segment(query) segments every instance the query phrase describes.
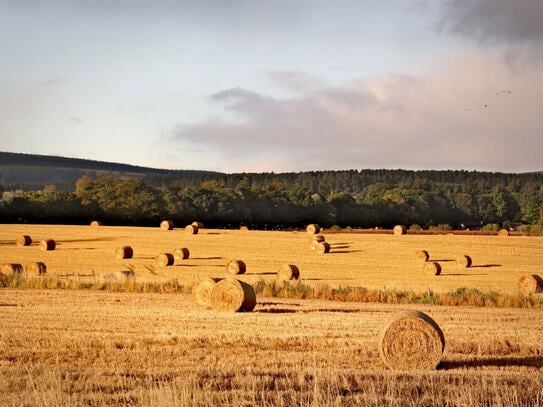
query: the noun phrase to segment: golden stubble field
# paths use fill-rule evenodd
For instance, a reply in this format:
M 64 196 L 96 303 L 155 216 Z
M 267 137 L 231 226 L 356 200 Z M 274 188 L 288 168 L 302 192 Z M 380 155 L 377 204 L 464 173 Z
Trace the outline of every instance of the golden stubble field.
M 0 406 L 42 405 L 245 406 L 466 405 L 543 405 L 543 314 L 538 310 L 519 309 L 341 303 L 329 301 L 259 298 L 253 313 L 223 313 L 201 308 L 187 294 L 112 293 L 93 290 L 61 290 L 1 289 L 0 302 Z M 325 234 L 333 252 L 321 256 L 310 251 L 306 232 L 247 232 L 203 229 L 198 235 L 188 235 L 182 230 L 165 231 L 153 228 L 17 225 L 0 225 L 0 262 L 44 261 L 51 275 L 99 273 L 111 273 L 130 266 L 138 279 L 153 281 L 175 278 L 190 285 L 205 276 L 224 277 L 223 267 L 228 258 L 241 258 L 247 263 L 247 273 L 238 277 L 250 283 L 274 278 L 279 265 L 290 262 L 299 266 L 304 282 L 318 284 L 445 291 L 464 286 L 516 294 L 516 281 L 523 272 L 540 274 L 543 257 L 542 237 L 410 236 L 346 234 Z M 437 371 L 388 371 L 380 359 L 378 349 L 380 333 L 387 321 L 401 310 L 419 310 L 431 316 L 441 328 L 447 341 L 441 365 Z M 189 247 L 192 257 L 162 270 L 150 267 L 156 254 L 180 247 Z M 443 270 L 441 277 L 422 274 L 414 252 L 426 248 L 432 259 L 442 260 Z M 58 241 L 56 251 L 43 252 L 36 246 L 14 247 L 16 236 L 29 233 L 36 242 L 49 237 Z M 470 254 L 476 267 L 459 271 L 452 261 L 459 254 Z M 134 247 L 135 259 L 115 260 L 115 248 L 128 244 Z
M 481 291 L 494 291 L 505 294 L 518 294 L 517 281 L 522 274 L 541 274 L 543 266 L 543 237 L 517 236 L 513 237 L 444 235 L 407 235 L 339 233 L 324 234 L 331 245 L 331 252 L 323 256 L 311 251 L 309 237 L 305 232 L 219 230 L 203 229 L 196 235 L 186 234 L 183 228 L 165 232 L 159 228 L 32 225 L 0 225 L 0 262 L 19 263 L 24 264 L 30 261 L 41 261 L 47 264 L 48 275 L 91 274 L 101 275 L 128 269 L 134 270 L 136 281 L 163 281 L 175 278 L 182 284 L 193 284 L 203 277 L 227 277 L 224 265 L 230 258 L 243 260 L 247 266 L 247 272 L 238 278 L 254 285 L 255 281 L 275 279 L 277 270 L 285 263 L 294 264 L 299 267 L 302 281 L 310 285 L 327 284 L 333 287 L 341 286 L 362 287 L 374 289 L 400 289 L 404 290 L 446 292 L 461 287 L 477 288 Z M 169 267 L 156 267 L 153 260 L 159 253 L 172 252 L 181 246 L 190 249 L 190 258 Z M 442 267 L 441 276 L 430 276 L 422 272 L 421 262 L 415 257 L 415 252 L 422 249 L 429 250 L 431 260 L 438 260 Z M 134 258 L 121 260 L 115 258 L 115 248 L 129 244 L 134 250 Z M 458 269 L 455 259 L 465 253 L 473 258 L 473 266 L 468 269 Z M 46 252 L 39 250 L 39 240 L 53 238 L 57 244 L 56 250 Z M 31 247 L 15 247 L 15 238 L 24 234 L 30 235 L 34 241 Z

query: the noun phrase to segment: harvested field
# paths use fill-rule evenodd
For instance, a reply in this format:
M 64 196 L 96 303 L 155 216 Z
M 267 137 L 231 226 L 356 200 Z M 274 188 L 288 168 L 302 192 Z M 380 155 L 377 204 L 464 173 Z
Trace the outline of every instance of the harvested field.
M 461 308 L 449 307 L 338 303 L 329 301 L 289 300 L 259 298 L 254 312 L 237 314 L 213 311 L 194 304 L 190 295 L 117 293 L 90 291 L 0 289 L 0 390 L 2 406 L 37 405 L 238 406 L 326 406 L 351 405 L 377 406 L 462 405 L 537 405 L 543 398 L 543 315 L 541 311 L 521 309 Z M 443 331 L 446 344 L 439 368 L 434 371 L 390 371 L 378 355 L 381 330 L 396 312 L 416 309 L 432 317 Z
M 0 289 L 0 316 L 0 406 L 34 405 L 249 406 L 425 405 L 430 401 L 435 405 L 538 405 L 543 398 L 543 317 L 542 310 L 381 304 L 271 298 L 258 295 L 252 313 L 222 312 L 197 305 L 190 294 L 121 293 L 93 290 L 72 290 Z M 196 239 L 182 229 L 165 232 L 158 228 L 27 225 L 0 225 L 0 257 L 4 263 L 26 264 L 39 261 L 47 264 L 47 274 L 30 279 L 51 279 L 130 284 L 137 282 L 164 283 L 174 280 L 190 288 L 206 277 L 221 278 L 229 277 L 224 265 L 230 258 L 243 258 L 248 271 L 235 277 L 252 285 L 277 282 L 277 271 L 283 264 L 296 264 L 302 272 L 301 281 L 311 287 L 334 287 L 447 292 L 463 287 L 518 296 L 520 276 L 542 274 L 543 238 L 522 236 L 414 235 L 335 233 L 326 237 L 331 250 L 323 257 L 308 249 L 307 232 L 273 232 L 203 229 Z M 431 317 L 442 330 L 446 346 L 437 370 L 389 371 L 379 354 L 381 332 L 392 316 L 402 311 L 421 311 Z M 168 268 L 155 267 L 155 254 L 186 246 L 191 257 Z M 421 261 L 413 254 L 424 247 L 442 268 L 440 276 L 424 274 Z M 136 254 L 132 259 L 116 259 L 111 253 L 128 241 Z M 57 243 L 54 251 L 40 251 L 39 240 L 52 237 Z M 12 237 L 26 234 L 34 237 L 31 246 L 17 246 Z M 468 254 L 472 260 L 471 268 L 458 269 L 457 258 Z
M 517 282 L 523 274 L 543 274 L 543 237 L 513 236 L 508 237 L 463 235 L 410 235 L 339 233 L 330 234 L 327 238 L 331 251 L 324 256 L 318 256 L 308 248 L 307 232 L 303 231 L 247 231 L 241 234 L 236 230 L 202 229 L 196 239 L 179 228 L 164 234 L 160 228 L 124 227 L 100 227 L 44 225 L 0 225 L 0 258 L 2 262 L 25 264 L 32 261 L 42 261 L 47 264 L 47 275 L 87 275 L 93 273 L 112 273 L 128 268 L 134 271 L 136 281 L 162 282 L 175 278 L 182 284 L 192 285 L 206 277 L 226 277 L 225 262 L 231 258 L 240 258 L 246 263 L 248 272 L 239 276 L 240 280 L 253 284 L 261 280 L 270 281 L 275 279 L 278 268 L 283 264 L 296 264 L 303 272 L 301 282 L 313 286 L 326 284 L 332 287 L 364 287 L 370 289 L 380 289 L 447 292 L 463 287 L 474 288 L 484 292 L 493 291 L 503 294 L 515 295 L 519 292 Z M 182 245 L 190 249 L 190 259 L 163 270 L 152 270 L 153 260 L 157 253 L 166 252 Z M 430 253 L 430 260 L 438 262 L 442 268 L 440 276 L 429 276 L 422 271 L 420 261 L 414 255 L 422 246 Z M 135 252 L 133 259 L 113 259 L 112 252 L 129 241 Z M 54 238 L 57 244 L 55 251 L 40 251 L 38 242 L 46 238 Z M 17 247 L 12 236 L 33 235 L 32 246 Z M 468 254 L 472 260 L 471 268 L 458 269 L 456 258 Z

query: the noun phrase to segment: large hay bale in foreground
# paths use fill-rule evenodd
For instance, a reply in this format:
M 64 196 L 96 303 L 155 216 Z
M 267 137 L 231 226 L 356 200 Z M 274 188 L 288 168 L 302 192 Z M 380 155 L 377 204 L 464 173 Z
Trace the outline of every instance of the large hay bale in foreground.
M 227 278 L 216 283 L 211 292 L 211 304 L 212 308 L 221 311 L 239 312 L 244 311 L 249 312 L 253 310 L 256 305 L 256 294 L 252 286 L 244 282 L 231 278 Z
M 331 248 L 330 244 L 327 242 L 319 242 L 316 248 L 317 253 L 320 254 L 325 254 L 330 252 L 330 248 Z
M 0 273 L 6 275 L 11 275 L 17 273 L 17 274 L 22 273 L 23 273 L 23 267 L 21 264 L 15 263 L 4 263 L 0 269 Z
M 500 229 L 498 232 L 498 236 L 509 236 L 510 234 L 508 230 L 506 229 Z
M 246 265 L 242 260 L 230 259 L 226 264 L 226 271 L 231 274 L 242 274 L 246 272 Z
M 523 295 L 527 295 L 532 294 L 539 293 L 543 292 L 543 280 L 540 276 L 535 274 L 531 275 L 526 274 L 520 277 L 517 283 L 520 291 Z
M 45 263 L 41 262 L 37 261 L 39 262 L 30 262 L 25 265 L 25 273 L 29 275 L 41 275 L 46 274 L 47 268 Z
M 192 225 L 187 225 L 185 228 L 185 232 L 189 234 L 195 235 L 198 234 L 199 229 L 197 225 L 191 224 Z
M 122 246 L 118 248 L 117 248 L 115 252 L 115 255 L 117 259 L 129 259 L 133 257 L 133 248 L 130 246 Z
M 160 224 L 160 228 L 165 231 L 173 230 L 174 229 L 174 225 L 173 221 L 167 220 L 163 220 Z
M 31 245 L 32 241 L 31 237 L 28 235 L 20 235 L 16 240 L 16 245 L 20 247 L 29 246 Z
M 423 270 L 426 274 L 431 275 L 440 275 L 442 269 L 440 264 L 437 262 L 433 261 L 429 261 L 424 263 Z
M 94 227 L 98 227 L 103 225 L 102 224 L 100 221 L 94 220 L 92 222 L 91 220 L 90 226 Z
M 470 256 L 468 255 L 460 255 L 456 260 L 457 267 L 461 269 L 471 267 L 472 263 L 472 260 Z
M 319 225 L 317 224 L 308 224 L 306 228 L 306 232 L 309 234 L 318 234 L 320 231 L 321 230 Z
M 211 295 L 213 288 L 218 282 L 222 280 L 221 278 L 213 278 L 209 277 L 201 280 L 198 284 L 193 287 L 192 292 L 193 298 L 196 303 L 203 306 L 211 307 Z
M 56 246 L 56 244 L 55 240 L 51 239 L 45 239 L 40 241 L 40 249 L 44 251 L 50 251 L 55 250 Z
M 165 267 L 170 266 L 174 264 L 174 255 L 171 253 L 160 253 L 160 254 L 156 256 L 155 261 L 158 266 Z
M 176 260 L 181 260 L 188 259 L 190 255 L 189 249 L 184 247 L 182 248 L 175 249 L 173 253 L 175 261 Z
M 392 370 L 428 370 L 435 369 L 440 362 L 445 346 L 445 339 L 443 333 L 435 321 L 427 315 L 421 312 L 415 311 L 406 311 L 398 314 L 388 323 L 382 332 L 381 339 L 379 345 L 379 351 L 381 358 L 387 367 Z
M 406 226 L 402 225 L 395 225 L 393 229 L 393 234 L 396 235 L 403 235 L 407 234 L 407 230 Z
M 298 280 L 300 276 L 299 268 L 295 265 L 289 264 L 285 264 L 279 269 L 277 274 L 277 278 L 282 281 L 289 280 Z

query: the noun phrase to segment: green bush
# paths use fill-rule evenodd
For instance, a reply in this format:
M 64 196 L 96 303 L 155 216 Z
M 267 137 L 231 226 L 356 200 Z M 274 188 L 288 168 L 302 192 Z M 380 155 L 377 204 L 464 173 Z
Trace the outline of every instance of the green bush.
M 501 229 L 499 225 L 494 223 L 490 223 L 485 225 L 481 228 L 481 231 L 490 231 L 495 232 L 493 231 L 498 231 Z

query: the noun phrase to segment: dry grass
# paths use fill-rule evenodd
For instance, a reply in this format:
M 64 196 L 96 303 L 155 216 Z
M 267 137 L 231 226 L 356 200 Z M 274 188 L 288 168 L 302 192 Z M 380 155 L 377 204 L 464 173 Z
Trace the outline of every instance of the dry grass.
M 81 406 L 129 405 L 142 406 L 340 406 L 500 405 L 540 405 L 543 398 L 543 313 L 530 310 L 462 308 L 449 307 L 342 303 L 323 301 L 284 300 L 261 298 L 252 313 L 224 313 L 202 308 L 192 302 L 190 295 L 113 293 L 57 290 L 0 290 L 0 395 L 0 405 Z M 446 339 L 446 346 L 438 370 L 430 372 L 418 371 L 398 372 L 388 371 L 379 356 L 379 334 L 393 314 L 408 310 L 419 310 L 431 316 L 441 328 Z
M 307 248 L 307 233 L 214 230 L 205 228 L 196 238 L 178 229 L 165 234 L 158 228 L 90 227 L 26 225 L 0 225 L 0 259 L 18 265 L 41 261 L 47 264 L 47 275 L 24 279 L 23 275 L 0 276 L 1 286 L 35 288 L 31 290 L 0 289 L 0 406 L 39 405 L 237 406 L 442 405 L 541 405 L 543 398 L 543 313 L 543 295 L 519 296 L 518 279 L 523 275 L 540 275 L 543 262 L 543 238 L 510 236 L 404 235 L 399 239 L 390 234 L 333 233 L 327 236 L 331 251 L 325 256 L 317 256 Z M 430 315 L 441 328 L 447 341 L 438 371 L 390 372 L 379 357 L 379 334 L 393 314 L 414 309 Z M 193 304 L 190 294 L 197 282 L 208 277 L 223 278 L 229 275 L 224 266 L 228 258 L 243 258 L 249 272 L 236 277 L 254 286 L 258 301 L 252 313 L 221 313 Z M 168 268 L 154 267 L 155 254 L 185 246 L 190 247 L 190 258 Z M 423 246 L 442 267 L 440 277 L 426 276 L 414 253 Z M 40 251 L 38 245 L 17 247 L 12 236 L 31 235 L 38 241 L 53 235 L 58 245 L 55 251 Z M 304 272 L 299 281 L 277 282 L 277 269 L 283 264 L 295 264 Z M 129 241 L 136 255 L 133 259 L 113 259 L 114 249 Z M 474 263 L 468 268 L 458 269 L 457 256 L 468 251 Z M 59 290 L 40 290 L 36 288 L 63 288 Z M 446 305 L 465 305 L 460 309 Z

